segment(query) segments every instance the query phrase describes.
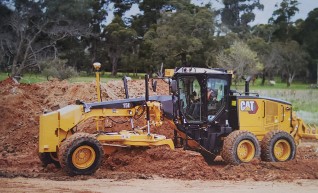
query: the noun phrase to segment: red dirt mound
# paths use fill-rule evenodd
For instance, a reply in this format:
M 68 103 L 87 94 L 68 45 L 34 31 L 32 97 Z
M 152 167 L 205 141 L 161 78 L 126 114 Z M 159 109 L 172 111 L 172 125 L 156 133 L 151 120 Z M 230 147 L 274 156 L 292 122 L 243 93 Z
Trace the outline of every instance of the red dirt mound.
M 159 175 L 163 177 L 186 179 L 221 179 L 240 180 L 244 179 L 265 180 L 273 180 L 277 179 L 282 180 L 305 179 L 318 179 L 318 143 L 308 143 L 298 148 L 297 158 L 293 161 L 282 163 L 275 163 L 255 162 L 248 164 L 242 164 L 238 166 L 226 165 L 221 158 L 217 158 L 219 161 L 214 165 L 208 166 L 200 154 L 190 151 L 185 151 L 181 149 L 173 150 L 162 148 L 145 148 L 139 149 L 135 148 L 123 149 L 106 158 L 102 167 L 93 176 L 79 176 L 71 178 L 67 176 L 60 170 L 51 165 L 46 168 L 42 167 L 37 155 L 38 131 L 39 116 L 45 111 L 50 111 L 74 103 L 77 98 L 86 102 L 92 102 L 96 101 L 95 83 L 69 83 L 65 81 L 54 81 L 36 84 L 17 84 L 10 79 L 0 82 L 0 176 L 9 177 L 19 176 L 34 177 L 42 177 L 60 180 L 98 178 L 117 178 L 121 179 L 132 178 L 147 178 L 153 175 Z M 122 81 L 111 81 L 102 84 L 103 100 L 112 100 L 120 98 L 124 98 L 124 91 Z M 129 82 L 130 97 L 138 97 L 144 95 L 144 80 L 135 80 Z M 156 133 L 163 134 L 170 138 L 173 136 L 173 131 L 168 123 L 164 123 L 160 128 L 152 128 L 152 132 Z M 151 96 L 156 94 L 163 95 L 168 94 L 168 85 L 162 81 L 159 81 L 157 92 L 150 92 Z M 128 130 L 130 126 L 129 122 L 122 125 L 113 124 L 111 128 L 106 128 L 106 130 L 115 130 L 124 128 Z M 92 121 L 82 125 L 79 130 L 85 129 L 90 130 L 95 127 Z M 142 118 L 135 125 L 145 125 L 144 119 Z

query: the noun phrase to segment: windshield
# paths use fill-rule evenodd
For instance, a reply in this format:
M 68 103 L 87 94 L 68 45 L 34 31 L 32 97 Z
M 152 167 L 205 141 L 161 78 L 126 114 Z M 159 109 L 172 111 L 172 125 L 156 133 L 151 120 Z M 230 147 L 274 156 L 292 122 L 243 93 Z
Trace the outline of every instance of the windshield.
M 179 91 L 179 95 L 181 111 L 184 116 L 188 122 L 193 122 L 202 121 L 203 117 L 202 116 L 202 103 L 201 90 L 201 86 L 198 81 L 196 77 L 182 77 L 178 79 Z
M 227 88 L 227 81 L 222 79 L 213 78 L 209 78 L 207 81 L 207 103 L 208 101 L 207 107 L 208 121 L 211 122 L 214 118 L 216 115 L 224 105 L 225 103 L 225 88 Z

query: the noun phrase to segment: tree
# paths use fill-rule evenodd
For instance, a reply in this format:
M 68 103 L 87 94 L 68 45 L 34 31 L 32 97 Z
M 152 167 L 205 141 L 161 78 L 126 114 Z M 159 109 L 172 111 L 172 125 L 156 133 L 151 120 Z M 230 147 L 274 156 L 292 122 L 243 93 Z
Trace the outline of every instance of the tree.
M 275 57 L 273 53 L 275 52 L 271 49 L 273 49 L 271 44 L 265 42 L 264 39 L 260 38 L 256 37 L 258 38 L 252 38 L 247 41 L 249 42 L 247 42 L 251 49 L 256 52 L 260 62 L 263 64 L 262 76 L 262 80 L 261 85 L 264 85 L 265 83 L 266 77 L 269 77 L 271 80 L 275 74 L 276 74 L 278 70 L 273 61 L 274 61 Z
M 204 42 L 213 36 L 214 30 L 213 20 L 214 18 L 212 11 L 206 8 L 196 8 L 197 12 L 192 13 L 187 10 L 180 10 L 174 13 L 168 12 L 164 13 L 157 26 L 149 30 L 145 35 L 145 44 L 148 44 L 152 51 L 150 55 L 158 66 L 163 62 L 167 65 L 175 65 L 180 57 L 182 61 L 178 64 L 185 66 L 193 65 L 197 66 L 201 64 L 193 64 L 193 59 L 197 52 L 201 52 L 202 60 L 201 66 L 204 66 L 205 62 L 204 58 L 204 50 L 202 50 L 204 46 Z
M 282 1 L 279 5 L 277 4 L 274 6 L 278 8 L 278 9 L 274 11 L 272 16 L 269 20 L 269 23 L 271 23 L 277 26 L 277 28 L 275 32 L 274 33 L 275 36 L 280 40 L 286 41 L 288 39 L 292 36 L 291 32 L 292 28 L 292 23 L 291 19 L 299 10 L 297 6 L 299 5 L 298 1 L 296 0 L 282 0 Z
M 67 60 L 69 64 L 71 64 L 79 70 L 84 70 L 88 71 L 91 70 L 91 64 L 96 61 L 104 61 L 107 59 L 103 53 L 103 48 L 100 43 L 101 36 L 101 32 L 103 28 L 103 21 L 105 21 L 107 14 L 106 10 L 109 3 L 109 1 L 105 0 L 80 0 L 82 1 L 74 0 L 70 0 L 66 1 L 62 0 L 58 0 L 52 1 L 48 0 L 46 2 L 45 0 L 46 14 L 53 18 L 60 18 L 79 24 L 89 30 L 91 32 L 87 35 L 85 35 L 78 37 L 70 36 L 62 40 L 57 43 L 57 47 L 60 53 L 60 57 Z
M 318 19 L 317 21 L 318 15 L 318 8 L 316 8 L 310 12 L 305 20 L 301 25 L 301 28 L 298 36 L 300 40 L 301 43 L 304 44 L 305 48 L 307 49 L 309 53 L 313 58 L 318 59 L 318 51 L 317 53 L 318 47 Z
M 317 74 L 318 48 L 318 19 L 317 21 L 318 15 L 318 8 L 315 8 L 309 13 L 307 18 L 300 24 L 299 29 L 300 27 L 299 32 L 295 37 L 295 38 L 307 51 L 310 55 L 312 59 L 309 64 L 308 68 L 310 73 L 311 73 L 311 79 L 313 80 L 317 80 Z
M 272 38 L 273 34 L 275 31 L 277 27 L 275 25 L 269 24 L 258 24 L 260 25 L 253 26 L 251 30 L 252 34 L 260 38 L 264 39 L 267 43 L 271 43 L 272 42 Z
M 8 39 L 5 38 L 10 34 L 7 34 L 7 30 L 8 30 L 3 24 L 5 23 L 7 18 L 12 14 L 12 10 L 10 10 L 4 3 L 6 2 L 0 2 L 0 72 L 1 70 L 6 71 L 8 71 L 7 67 L 8 67 L 12 59 L 12 55 L 10 52 L 4 51 L 8 48 L 5 48 L 7 44 Z
M 299 44 L 295 41 L 289 41 L 285 43 L 283 43 L 277 42 L 273 44 L 273 48 L 271 54 L 274 58 L 273 62 L 279 69 L 283 75 L 287 76 L 287 87 L 289 87 L 297 74 L 298 76 L 305 69 L 308 62 L 308 53 L 301 48 Z
M 263 10 L 264 6 L 261 4 L 259 0 L 223 0 L 224 8 L 220 10 L 222 22 L 230 28 L 234 33 L 246 32 L 248 28 L 248 23 L 254 21 L 255 17 L 255 13 L 252 12 L 256 9 Z
M 133 4 L 138 3 L 139 3 L 139 0 L 111 0 L 112 3 L 114 3 L 115 10 L 114 11 L 115 15 L 117 15 L 121 17 L 123 16 L 126 11 L 130 10 L 130 8 L 131 8 Z
M 106 49 L 107 47 L 108 58 L 109 56 L 112 66 L 112 75 L 116 75 L 117 73 L 118 62 L 124 52 L 132 46 L 133 46 L 137 39 L 137 35 L 135 31 L 132 29 L 125 26 L 123 21 L 120 16 L 116 16 L 112 22 L 112 23 L 105 27 L 104 34 L 105 40 L 106 38 L 105 45 Z
M 27 1 L 18 0 L 14 1 L 15 9 L 1 26 L 0 38 L 2 45 L 1 47 L 2 51 L 12 55 L 11 76 L 20 76 L 24 70 L 35 66 L 39 67 L 38 62 L 49 57 L 53 58 L 57 58 L 58 51 L 56 46 L 59 41 L 67 37 L 74 36 L 78 37 L 84 34 L 88 34 L 89 32 L 86 27 L 75 22 L 71 22 L 69 19 L 53 18 L 44 12 L 43 6 L 45 5 L 45 1 Z
M 245 75 L 253 75 L 259 72 L 263 69 L 263 65 L 259 62 L 256 52 L 252 51 L 246 43 L 239 41 L 235 41 L 232 46 L 228 49 L 217 54 L 217 63 L 220 67 L 234 71 L 236 75 L 234 81 L 236 85 L 239 79 L 240 78 Z

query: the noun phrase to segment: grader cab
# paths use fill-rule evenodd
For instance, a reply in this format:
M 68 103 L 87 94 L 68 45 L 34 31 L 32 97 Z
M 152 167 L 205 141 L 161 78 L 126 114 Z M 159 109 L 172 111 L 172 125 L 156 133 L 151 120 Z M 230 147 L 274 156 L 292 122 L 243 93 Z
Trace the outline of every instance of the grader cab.
M 292 105 L 288 102 L 276 99 L 261 97 L 254 93 L 250 93 L 247 85 L 244 93 L 239 93 L 230 89 L 232 75 L 223 69 L 211 69 L 187 67 L 165 72 L 169 77 L 171 95 L 165 96 L 155 96 L 149 97 L 148 90 L 148 76 L 145 77 L 145 98 L 128 98 L 120 100 L 103 102 L 101 101 L 99 85 L 99 72 L 96 71 L 98 102 L 92 103 L 86 103 L 78 101 L 76 105 L 70 105 L 59 110 L 44 114 L 40 117 L 39 154 L 44 165 L 52 163 L 63 168 L 69 175 L 93 174 L 101 164 L 105 154 L 110 154 L 118 148 L 133 146 L 157 146 L 166 145 L 172 149 L 176 146 L 200 152 L 208 163 L 212 163 L 216 156 L 221 155 L 224 161 L 231 164 L 239 164 L 243 162 L 249 162 L 260 157 L 265 161 L 287 161 L 295 158 L 296 146 L 302 138 L 318 139 L 318 132 L 315 126 L 308 126 L 300 119 L 293 116 Z M 114 116 L 121 117 L 127 117 L 131 119 L 131 128 L 126 128 L 119 132 L 107 132 L 101 128 L 101 123 L 105 118 Z M 151 133 L 150 127 L 162 125 L 165 120 L 174 127 L 174 136 L 173 140 L 161 135 Z M 92 134 L 77 132 L 76 125 L 92 118 L 96 119 L 96 132 Z M 146 117 L 147 123 L 142 129 L 134 127 L 133 120 L 142 116 Z M 97 70 L 101 66 L 94 64 Z

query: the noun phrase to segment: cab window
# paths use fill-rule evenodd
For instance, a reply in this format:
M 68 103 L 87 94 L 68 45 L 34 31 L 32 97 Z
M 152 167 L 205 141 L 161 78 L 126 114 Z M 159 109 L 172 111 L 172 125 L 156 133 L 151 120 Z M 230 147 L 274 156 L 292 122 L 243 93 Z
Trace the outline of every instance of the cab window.
M 199 122 L 203 121 L 202 111 L 203 109 L 201 91 L 201 86 L 197 78 L 193 76 L 187 77 L 181 77 L 178 79 L 179 91 L 179 96 L 180 102 L 181 112 L 188 123 L 189 122 Z
M 214 118 L 218 112 L 222 109 L 225 104 L 225 89 L 227 85 L 227 81 L 222 79 L 213 78 L 209 78 L 207 81 L 207 108 L 208 120 L 209 122 L 213 121 Z

